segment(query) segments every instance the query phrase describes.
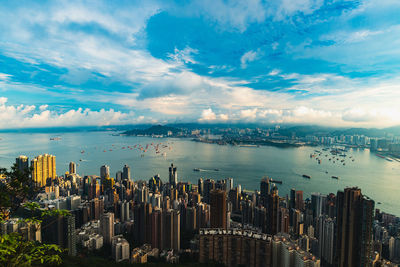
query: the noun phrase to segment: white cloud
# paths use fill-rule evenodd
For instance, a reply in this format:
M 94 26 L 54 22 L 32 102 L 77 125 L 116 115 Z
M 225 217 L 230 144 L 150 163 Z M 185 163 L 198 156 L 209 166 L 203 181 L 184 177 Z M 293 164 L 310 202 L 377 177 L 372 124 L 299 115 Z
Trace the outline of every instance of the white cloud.
M 3 73 L 0 73 L 0 80 L 4 81 L 8 81 L 12 75 Z
M 49 110 L 41 106 L 38 111 L 34 105 L 18 105 L 20 106 L 7 105 L 7 98 L 0 98 L 0 129 L 17 128 L 42 127 L 73 126 L 102 126 L 107 125 L 130 124 L 144 120 L 144 117 L 136 117 L 134 113 L 132 112 L 125 113 L 111 109 L 107 110 L 103 109 L 96 111 L 79 108 L 75 110 L 73 109 L 61 113 Z
M 244 53 L 241 58 L 240 60 L 241 64 L 241 68 L 243 69 L 247 68 L 247 64 L 254 61 L 258 58 L 258 55 L 256 51 L 249 51 L 245 53 Z
M 198 63 L 194 60 L 193 55 L 194 54 L 198 54 L 198 50 L 190 48 L 191 47 L 186 47 L 182 50 L 180 50 L 176 48 L 174 49 L 174 53 L 169 53 L 168 56 L 176 62 L 191 63 L 193 64 Z
M 48 106 L 46 103 L 45 105 L 42 105 L 38 108 L 42 111 L 45 110 L 49 107 Z
M 283 20 L 298 13 L 306 14 L 311 14 L 315 11 L 319 9 L 324 4 L 324 0 L 281 0 L 274 2 L 275 6 L 273 9 L 270 9 L 270 15 L 274 17 L 274 19 L 279 20 Z
M 270 71 L 268 75 L 271 76 L 275 76 L 279 74 L 280 72 L 280 70 L 276 69 L 274 69 Z
M 252 109 L 248 109 L 242 110 L 240 112 L 240 118 L 243 119 L 256 119 L 257 115 L 257 113 L 258 109 L 256 108 Z
M 199 120 L 200 122 L 207 121 L 211 121 L 216 120 L 217 116 L 216 115 L 212 110 L 210 107 L 209 109 L 207 109 L 202 111 L 201 118 Z
M 344 44 L 360 42 L 364 41 L 367 39 L 372 38 L 377 35 L 385 33 L 385 31 L 384 30 L 372 31 L 368 29 L 363 29 L 365 30 L 359 30 L 351 32 L 341 31 L 321 36 L 320 39 L 324 41 L 333 41 L 337 43 L 344 43 Z

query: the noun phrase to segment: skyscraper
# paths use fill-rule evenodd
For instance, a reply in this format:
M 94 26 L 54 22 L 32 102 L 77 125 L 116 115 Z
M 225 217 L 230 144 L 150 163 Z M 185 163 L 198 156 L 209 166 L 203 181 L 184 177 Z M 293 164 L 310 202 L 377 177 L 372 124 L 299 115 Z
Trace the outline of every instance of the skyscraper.
M 129 166 L 125 164 L 123 168 L 122 179 L 125 180 L 130 180 L 131 178 L 131 173 L 130 168 Z
M 162 237 L 162 249 L 169 249 L 180 250 L 180 211 L 170 209 L 168 210 L 164 210 L 162 214 L 162 225 L 161 223 L 162 231 L 161 230 Z
M 226 228 L 227 226 L 226 215 L 227 211 L 226 204 L 226 192 L 223 190 L 215 189 L 210 192 L 210 197 L 211 213 L 210 217 L 211 227 L 214 228 Z
M 70 162 L 69 165 L 69 173 L 72 174 L 76 174 L 76 164 L 74 162 Z
M 267 178 L 263 178 L 260 183 L 260 189 L 261 197 L 267 197 L 265 196 L 269 195 L 270 191 L 270 186 L 269 179 Z
M 114 235 L 114 213 L 108 212 L 110 213 L 106 213 L 102 214 L 100 221 L 100 230 L 103 237 L 105 243 L 111 244 L 112 239 Z
M 277 233 L 278 231 L 278 221 L 279 215 L 278 217 L 279 207 L 279 198 L 278 191 L 274 189 L 268 196 L 267 199 L 267 233 L 273 235 Z
M 16 165 L 18 170 L 22 172 L 28 170 L 29 168 L 29 162 L 28 157 L 24 156 L 25 155 L 21 155 L 17 158 L 16 159 Z
M 344 267 L 349 267 L 368 266 L 370 262 L 370 257 L 372 253 L 372 226 L 374 206 L 374 201 L 366 197 L 361 194 L 361 189 L 354 187 L 352 188 L 346 188 L 344 192 L 338 191 L 337 198 L 337 249 L 337 266 Z
M 169 168 L 169 181 L 170 185 L 172 185 L 173 187 L 177 187 L 176 186 L 178 182 L 177 172 L 177 168 L 172 164 L 171 165 Z
M 56 178 L 56 157 L 52 155 L 44 154 L 45 155 L 40 155 L 34 158 L 31 162 L 31 167 L 33 168 L 32 173 L 32 178 L 36 185 L 41 187 L 46 185 L 47 179 L 52 179 Z
M 102 182 L 105 179 L 110 177 L 110 167 L 108 165 L 104 165 L 100 167 L 100 175 Z

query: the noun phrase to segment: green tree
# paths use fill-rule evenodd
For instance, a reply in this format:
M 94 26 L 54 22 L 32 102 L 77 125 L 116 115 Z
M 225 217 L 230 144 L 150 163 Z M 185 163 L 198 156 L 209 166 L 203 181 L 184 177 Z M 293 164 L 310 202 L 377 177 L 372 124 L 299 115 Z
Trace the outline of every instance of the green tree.
M 30 177 L 31 169 L 19 170 L 15 164 L 10 171 L 4 168 L 0 168 L 0 223 L 8 218 L 14 216 L 18 209 L 22 207 L 28 210 L 29 216 L 21 220 L 20 223 L 26 223 L 38 226 L 46 216 L 68 216 L 70 212 L 63 210 L 41 210 L 39 204 L 32 202 L 28 202 L 36 197 L 39 191 Z M 4 234 L 0 235 L 0 266 L 14 267 L 15 266 L 36 266 L 44 264 L 57 265 L 62 263 L 61 255 L 64 251 L 59 246 L 52 244 L 45 244 L 35 241 L 24 240 L 22 234 L 18 233 L 12 233 L 10 234 Z

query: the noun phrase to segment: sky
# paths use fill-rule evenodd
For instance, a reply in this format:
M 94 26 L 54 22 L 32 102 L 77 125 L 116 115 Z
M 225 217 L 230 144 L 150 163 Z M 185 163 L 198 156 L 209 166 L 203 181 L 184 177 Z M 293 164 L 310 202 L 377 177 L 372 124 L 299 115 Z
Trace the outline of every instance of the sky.
M 114 125 L 148 123 L 180 123 L 184 122 L 217 123 L 304 124 L 346 127 L 388 127 L 400 124 L 400 0 L 305 0 L 231 1 L 227 0 L 135 1 L 12 1 L 0 0 L 0 129 L 12 128 L 62 126 Z

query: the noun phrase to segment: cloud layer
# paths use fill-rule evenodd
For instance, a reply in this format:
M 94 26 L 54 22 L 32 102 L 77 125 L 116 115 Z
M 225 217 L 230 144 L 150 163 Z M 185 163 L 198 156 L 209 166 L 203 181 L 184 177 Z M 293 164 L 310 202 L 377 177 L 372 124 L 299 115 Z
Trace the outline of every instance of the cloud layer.
M 305 0 L 249 1 L 245 4 L 238 1 L 193 1 L 186 3 L 158 1 L 111 3 L 107 1 L 55 1 L 20 4 L 16 2 L 5 3 L 0 12 L 0 128 L 85 125 L 127 124 L 141 122 L 248 122 L 271 123 L 307 123 L 338 126 L 381 127 L 400 124 L 399 108 L 396 100 L 400 97 L 399 79 L 400 59 L 400 24 L 398 20 L 399 4 L 391 0 L 339 1 Z

